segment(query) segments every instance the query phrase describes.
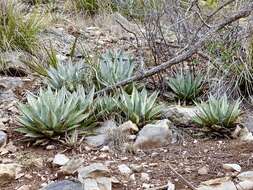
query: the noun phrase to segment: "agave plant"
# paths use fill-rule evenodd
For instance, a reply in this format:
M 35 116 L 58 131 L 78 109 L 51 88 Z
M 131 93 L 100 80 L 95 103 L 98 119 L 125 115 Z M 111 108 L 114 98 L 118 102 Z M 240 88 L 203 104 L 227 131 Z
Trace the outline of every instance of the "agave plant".
M 209 130 L 219 132 L 229 132 L 229 129 L 233 129 L 235 127 L 237 119 L 238 119 L 241 113 L 240 106 L 240 100 L 235 101 L 233 104 L 229 103 L 226 95 L 224 95 L 220 98 L 215 98 L 214 96 L 210 96 L 208 101 L 207 103 L 203 102 L 200 104 L 196 103 L 198 110 L 195 117 L 193 119 L 197 124 Z
M 105 96 L 99 96 L 96 98 L 95 105 L 95 109 L 96 109 L 95 113 L 102 116 L 102 119 L 109 119 L 106 117 L 111 117 L 117 115 L 118 115 L 119 111 L 118 104 L 119 98 L 118 96 L 114 96 L 114 97 L 107 95 L 103 95 Z
M 100 62 L 97 69 L 97 79 L 102 86 L 108 86 L 116 84 L 118 82 L 133 76 L 135 66 L 133 60 L 127 55 L 121 51 L 108 51 L 108 52 L 102 55 Z
M 64 88 L 58 91 L 53 92 L 49 87 L 47 90 L 40 89 L 40 92 L 38 96 L 33 95 L 29 94 L 27 98 L 28 102 L 27 104 L 19 104 L 19 108 L 22 114 L 19 118 L 19 123 L 23 126 L 16 130 L 25 134 L 25 136 L 34 138 L 45 137 L 51 138 L 65 133 L 79 127 L 83 121 L 89 118 L 90 114 L 89 110 L 86 108 L 89 106 L 85 106 L 80 107 L 80 96 L 77 96 L 77 94 L 71 94 Z M 86 105 L 90 104 L 91 94 L 86 97 L 89 97 L 82 100 L 84 106 L 86 100 L 87 101 Z
M 177 99 L 182 100 L 186 102 L 188 101 L 192 101 L 196 99 L 200 93 L 201 92 L 202 82 L 203 81 L 201 76 L 199 75 L 195 77 L 194 78 L 190 72 L 184 75 L 181 71 L 181 73 L 172 78 L 169 78 L 167 82 L 168 85 L 176 95 Z
M 122 93 L 120 97 L 120 101 L 118 104 L 120 109 L 128 119 L 135 123 L 140 125 L 143 124 L 148 121 L 155 119 L 159 117 L 161 113 L 162 107 L 161 105 L 156 105 L 156 101 L 158 94 L 157 92 L 153 92 L 149 97 L 147 91 L 144 87 L 141 92 L 138 92 L 136 88 L 134 87 L 133 86 L 132 94 L 130 95 L 126 93 L 126 92 L 122 90 Z
M 70 63 L 58 62 L 57 67 L 51 66 L 50 67 L 47 72 L 47 80 L 50 86 L 51 87 L 55 89 L 60 89 L 64 86 L 68 90 L 72 92 L 76 90 L 79 85 L 83 85 L 88 86 L 90 85 L 89 79 L 91 78 L 91 73 L 88 66 L 82 63 L 78 63 L 74 64 Z

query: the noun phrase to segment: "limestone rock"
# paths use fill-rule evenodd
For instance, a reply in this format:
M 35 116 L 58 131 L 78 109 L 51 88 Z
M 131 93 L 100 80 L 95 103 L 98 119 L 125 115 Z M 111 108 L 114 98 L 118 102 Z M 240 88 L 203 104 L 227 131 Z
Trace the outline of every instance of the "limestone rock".
M 134 133 L 139 131 L 139 129 L 136 124 L 131 121 L 128 121 L 124 123 L 119 126 L 119 127 L 122 131 L 123 132 L 132 134 L 130 133 L 134 132 Z
M 209 171 L 209 168 L 205 166 L 201 167 L 198 171 L 198 174 L 201 175 L 207 175 Z
M 237 164 L 223 164 L 223 168 L 227 171 L 232 172 L 241 172 L 241 167 Z
M 154 124 L 149 124 L 144 126 L 139 133 L 136 140 L 133 147 L 146 149 L 160 147 L 169 144 L 172 140 L 172 132 L 170 128 L 172 125 L 172 124 L 169 120 L 165 119 L 157 122 Z
M 224 178 L 219 178 L 203 182 L 201 184 L 197 189 L 198 190 L 237 190 L 236 186 L 235 185 L 231 180 L 230 177 L 222 177 Z
M 63 180 L 63 181 L 56 182 L 49 185 L 42 189 L 43 190 L 82 190 L 84 189 L 82 184 L 78 182 L 75 182 L 67 180 Z
M 109 139 L 107 135 L 107 132 L 108 130 L 116 128 L 117 126 L 115 122 L 111 120 L 104 122 L 104 124 L 100 127 L 95 130 L 96 135 L 86 137 L 86 143 L 90 146 L 95 147 L 99 147 L 108 144 Z
M 53 164 L 60 166 L 62 166 L 68 163 L 69 162 L 69 158 L 63 154 L 56 154 L 53 161 Z
M 5 132 L 1 131 L 0 132 L 0 147 L 4 146 L 6 144 L 7 140 L 7 134 Z
M 145 173 L 141 173 L 141 180 L 145 182 L 148 182 L 150 179 L 149 174 Z
M 126 164 L 122 164 L 118 166 L 118 168 L 121 174 L 124 175 L 128 176 L 132 174 L 133 172 Z
M 81 180 L 81 183 L 84 179 L 89 178 L 95 178 L 103 176 L 109 176 L 109 171 L 107 167 L 101 163 L 94 163 L 88 166 L 79 168 L 78 171 L 78 178 L 80 182 Z
M 87 190 L 111 190 L 112 188 L 112 181 L 110 177 L 108 168 L 104 165 L 101 163 L 95 163 L 85 167 L 83 167 L 78 170 L 78 178 L 84 185 L 84 189 Z
M 64 165 L 60 168 L 60 172 L 64 173 L 65 174 L 74 174 L 83 163 L 83 160 L 81 159 L 72 159 L 69 161 Z
M 192 107 L 174 106 L 170 106 L 164 110 L 164 117 L 168 119 L 173 122 L 174 125 L 181 126 L 188 126 L 192 124 L 193 122 L 192 118 L 196 115 L 197 108 L 196 107 Z

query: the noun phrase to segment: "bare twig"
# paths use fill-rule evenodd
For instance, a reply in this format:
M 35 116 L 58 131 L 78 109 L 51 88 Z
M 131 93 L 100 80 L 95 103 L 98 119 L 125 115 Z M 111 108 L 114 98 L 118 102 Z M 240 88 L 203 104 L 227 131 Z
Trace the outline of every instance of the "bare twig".
M 169 169 L 180 179 L 183 183 L 193 190 L 197 190 L 198 189 L 194 186 L 186 179 L 180 174 L 169 164 L 168 165 Z

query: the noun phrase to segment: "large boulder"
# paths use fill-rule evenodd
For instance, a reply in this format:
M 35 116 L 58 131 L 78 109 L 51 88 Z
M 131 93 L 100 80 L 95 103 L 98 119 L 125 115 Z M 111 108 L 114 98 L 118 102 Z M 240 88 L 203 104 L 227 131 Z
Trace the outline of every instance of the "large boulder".
M 172 131 L 171 129 L 173 125 L 169 120 L 165 119 L 164 120 L 158 121 L 154 124 L 148 124 L 143 127 L 139 133 L 135 142 L 134 143 L 134 147 L 139 148 L 146 149 L 164 146 L 172 142 Z
M 163 114 L 166 119 L 168 119 L 173 122 L 174 125 L 179 126 L 188 126 L 193 124 L 193 117 L 195 116 L 197 109 L 196 107 L 192 107 L 174 106 L 170 106 L 164 110 L 164 114 Z

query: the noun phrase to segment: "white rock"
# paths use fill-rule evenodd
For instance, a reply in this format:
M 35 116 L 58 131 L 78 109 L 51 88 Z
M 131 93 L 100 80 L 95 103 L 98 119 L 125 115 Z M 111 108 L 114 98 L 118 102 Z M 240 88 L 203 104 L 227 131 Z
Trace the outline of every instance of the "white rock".
M 61 166 L 63 166 L 68 163 L 70 159 L 66 156 L 63 154 L 56 154 L 53 161 L 53 164 Z
M 223 168 L 227 171 L 232 172 L 241 172 L 241 167 L 237 164 L 223 164 Z
M 201 175 L 207 175 L 209 171 L 209 168 L 206 166 L 204 166 L 198 170 L 198 174 Z
M 175 184 L 174 184 L 170 181 L 168 181 L 167 186 L 167 190 L 175 190 Z
M 53 145 L 47 145 L 46 148 L 46 150 L 55 150 L 57 148 Z
M 176 125 L 180 125 L 187 126 L 192 124 L 193 122 L 192 118 L 196 115 L 197 108 L 196 107 L 192 107 L 174 106 L 169 106 L 164 112 L 164 116 L 171 121 Z
M 60 171 L 65 174 L 74 174 L 83 163 L 83 160 L 79 158 L 75 159 L 72 159 L 69 161 L 64 165 L 60 168 Z
M 0 130 L 0 147 L 4 146 L 6 144 L 7 140 L 7 134 L 4 132 Z
M 20 187 L 16 190 L 30 190 L 30 186 L 28 185 L 24 185 Z
M 109 175 L 109 171 L 107 167 L 101 163 L 93 163 L 88 166 L 79 168 L 78 171 L 78 178 L 80 182 L 83 182 L 84 179 L 90 178 L 94 178 L 103 176 L 107 176 Z
M 134 182 L 136 180 L 135 175 L 136 174 L 132 174 L 129 178 L 130 180 Z
M 146 149 L 155 148 L 159 147 L 164 146 L 171 143 L 172 139 L 172 132 L 170 128 L 171 128 L 173 124 L 168 120 L 166 119 L 157 122 L 154 124 L 149 124 L 144 126 L 139 133 L 135 142 L 134 145 L 135 148 L 139 148 Z
M 125 164 L 122 164 L 118 166 L 118 168 L 121 174 L 123 175 L 127 175 L 127 176 L 133 173 L 131 169 Z
M 109 152 L 110 149 L 109 146 L 103 146 L 100 150 L 104 152 Z
M 131 164 L 130 167 L 131 168 L 133 172 L 137 172 L 137 173 L 142 171 L 143 169 L 143 165 L 135 164 Z
M 145 173 L 141 173 L 141 180 L 147 182 L 150 180 L 149 174 Z
M 142 185 L 143 189 L 148 189 L 153 187 L 153 185 L 151 184 L 143 183 Z

